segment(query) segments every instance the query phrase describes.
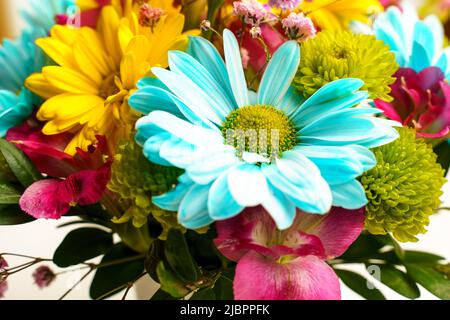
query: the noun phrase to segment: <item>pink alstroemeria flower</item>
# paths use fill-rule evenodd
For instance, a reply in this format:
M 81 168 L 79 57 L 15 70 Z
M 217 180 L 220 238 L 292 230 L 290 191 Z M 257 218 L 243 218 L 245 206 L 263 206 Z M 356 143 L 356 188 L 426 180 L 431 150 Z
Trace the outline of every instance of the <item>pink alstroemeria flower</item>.
M 65 135 L 47 136 L 42 134 L 40 125 L 31 119 L 25 123 L 9 130 L 7 134 L 7 140 L 17 145 L 32 161 L 41 173 L 47 175 L 49 179 L 41 180 L 31 185 L 24 193 L 19 202 L 20 206 L 23 211 L 36 218 L 57 219 L 69 212 L 71 207 L 77 205 L 89 205 L 97 203 L 102 197 L 110 177 L 112 158 L 107 149 L 107 143 L 105 137 L 97 136 L 98 144 L 90 147 L 87 152 L 77 148 L 77 154 L 73 156 L 66 154 L 63 150 L 70 138 Z
M 217 247 L 225 257 L 237 263 L 234 285 L 234 295 L 236 300 L 337 300 L 341 298 L 339 279 L 331 267 L 325 261 L 341 256 L 358 237 L 363 230 L 364 218 L 364 209 L 354 210 L 347 210 L 339 208 L 334 208 L 326 215 L 321 216 L 299 212 L 292 227 L 284 231 L 279 231 L 272 219 L 262 207 L 248 208 L 241 214 L 235 218 L 217 223 L 218 238 L 214 241 Z
M 417 136 L 427 138 L 441 138 L 446 136 L 450 130 L 450 85 L 446 83 L 444 75 L 440 69 L 436 67 L 428 67 L 417 74 L 413 69 L 407 68 L 400 68 L 395 75 L 396 79 L 395 83 L 390 86 L 392 90 L 391 95 L 394 99 L 391 103 L 381 100 L 375 100 L 375 105 L 380 109 L 384 111 L 386 116 L 393 120 L 400 122 L 405 126 L 414 127 L 417 132 Z

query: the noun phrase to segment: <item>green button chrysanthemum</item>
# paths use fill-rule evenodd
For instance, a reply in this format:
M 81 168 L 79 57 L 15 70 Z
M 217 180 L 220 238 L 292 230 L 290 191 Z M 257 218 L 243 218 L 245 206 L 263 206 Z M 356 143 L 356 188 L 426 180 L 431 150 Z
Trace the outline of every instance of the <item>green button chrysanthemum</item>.
M 121 218 L 112 220 L 116 223 L 125 223 L 131 220 L 136 228 L 139 228 L 146 224 L 149 215 L 152 214 L 156 220 L 160 223 L 164 230 L 161 236 L 163 238 L 171 228 L 183 229 L 178 223 L 176 213 L 163 210 L 154 205 L 151 200 L 151 196 L 160 195 L 170 190 L 177 183 L 177 179 L 182 172 L 182 170 L 172 167 L 160 166 L 148 161 L 143 154 L 142 148 L 138 146 L 135 142 L 131 141 L 123 144 L 119 146 L 112 169 L 112 176 L 107 188 L 120 195 L 121 201 L 123 201 L 124 207 L 128 208 Z
M 303 43 L 301 49 L 302 59 L 295 79 L 293 84 L 305 97 L 309 97 L 326 84 L 335 80 L 346 78 L 358 78 L 364 81 L 365 85 L 362 89 L 366 90 L 370 93 L 370 98 L 374 99 L 379 98 L 390 102 L 393 99 L 389 95 L 390 90 L 389 85 L 395 81 L 393 74 L 398 70 L 398 65 L 395 61 L 395 56 L 383 42 L 370 35 L 356 35 L 346 31 L 322 31 L 315 38 Z
M 406 128 L 399 128 L 400 138 L 393 142 L 373 150 L 377 160 L 377 165 L 361 177 L 361 182 L 365 189 L 369 202 L 366 208 L 366 219 L 365 224 L 368 231 L 373 234 L 383 234 L 392 233 L 396 239 L 403 242 L 412 241 L 417 241 L 416 235 L 427 232 L 425 228 L 429 223 L 429 216 L 433 214 L 440 204 L 441 188 L 447 180 L 443 177 L 444 171 L 436 161 L 437 157 L 430 146 L 421 139 L 416 139 L 415 130 Z

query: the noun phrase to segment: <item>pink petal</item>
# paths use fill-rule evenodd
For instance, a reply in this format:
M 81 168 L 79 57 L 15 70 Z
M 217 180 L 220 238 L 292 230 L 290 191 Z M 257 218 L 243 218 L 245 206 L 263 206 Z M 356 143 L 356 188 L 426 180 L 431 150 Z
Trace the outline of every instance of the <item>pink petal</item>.
M 110 177 L 110 162 L 98 170 L 84 170 L 71 175 L 65 180 L 50 179 L 38 181 L 30 186 L 24 193 L 21 198 L 19 203 L 22 210 L 35 218 L 54 219 L 59 219 L 69 211 L 71 206 L 78 204 L 83 205 L 88 205 L 97 203 L 101 198 L 105 190 Z
M 419 85 L 420 86 L 422 90 L 426 91 L 427 90 L 435 91 L 439 90 L 439 83 L 445 81 L 445 76 L 441 69 L 437 67 L 432 67 L 432 66 L 424 69 L 418 73 L 417 85 Z
M 341 297 L 339 280 L 332 268 L 320 259 L 314 256 L 301 257 L 285 263 L 281 264 L 272 259 L 269 259 L 255 252 L 250 251 L 240 260 L 237 266 L 234 282 L 234 295 L 236 300 L 339 300 Z
M 401 117 L 397 112 L 396 108 L 390 103 L 379 99 L 375 100 L 374 101 L 374 102 L 377 108 L 383 111 L 384 111 L 385 116 L 391 119 L 399 122 L 402 123 L 403 121 Z
M 300 230 L 309 234 L 316 235 L 321 241 L 325 249 L 325 252 L 328 259 L 341 256 L 356 239 L 358 238 L 362 231 L 364 226 L 364 215 L 365 209 L 363 208 L 356 210 L 350 210 L 334 207 L 331 212 L 324 216 L 303 213 L 299 213 L 297 217 L 298 227 Z
M 33 184 L 28 188 L 26 190 L 22 196 L 19 203 L 22 210 L 37 219 L 43 218 L 46 219 L 58 219 L 69 211 L 71 202 L 73 201 L 73 195 L 67 192 L 66 188 L 61 188 L 63 182 L 55 179 L 50 179 L 48 180 L 42 180 Z
M 73 192 L 76 196 L 76 202 L 81 205 L 88 205 L 97 203 L 101 198 L 106 188 L 108 182 L 110 178 L 110 163 L 108 163 L 98 170 L 87 170 L 81 171 L 70 176 L 64 181 L 65 186 Z
M 447 128 L 444 128 L 440 131 L 436 133 L 431 133 L 417 132 L 417 137 L 428 138 L 441 138 L 446 136 L 450 131 L 450 127 L 445 127 Z

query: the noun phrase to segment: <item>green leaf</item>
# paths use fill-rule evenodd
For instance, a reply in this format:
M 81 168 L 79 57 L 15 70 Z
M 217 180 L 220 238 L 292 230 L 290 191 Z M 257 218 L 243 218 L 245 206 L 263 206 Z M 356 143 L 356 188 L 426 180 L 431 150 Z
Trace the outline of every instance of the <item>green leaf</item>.
M 159 301 L 176 300 L 178 300 L 177 299 L 173 297 L 169 294 L 163 290 L 161 289 L 159 289 L 152 297 L 150 300 Z
M 425 252 L 415 251 L 411 251 L 407 250 L 409 251 L 405 251 L 405 257 L 404 262 L 407 263 L 424 263 L 433 264 L 433 265 L 440 261 L 445 260 L 445 258 L 437 255 Z
M 159 263 L 159 262 L 164 260 L 164 242 L 161 240 L 157 239 L 151 244 L 148 255 L 145 262 L 145 268 L 147 272 L 154 281 L 159 282 L 158 276 L 157 273 L 157 267 Z
M 347 270 L 335 269 L 337 274 L 344 284 L 364 298 L 368 300 L 385 300 L 385 298 L 379 290 L 374 287 L 373 283 L 372 283 L 362 276 L 356 273 Z M 368 288 L 370 284 L 373 289 Z
M 211 23 L 211 27 L 215 25 L 215 21 L 219 10 L 225 1 L 226 0 L 208 0 L 208 16 L 207 14 L 208 19 Z
M 24 153 L 11 143 L 3 139 L 0 139 L 0 151 L 4 157 L 11 170 L 23 187 L 27 188 L 28 187 L 35 182 L 43 178 L 42 176 L 30 160 Z
M 157 273 L 159 281 L 161 285 L 161 289 L 168 293 L 173 297 L 179 299 L 183 298 L 191 292 L 187 289 L 182 280 L 179 279 L 171 270 L 167 269 L 163 261 L 159 261 L 157 268 Z
M 234 299 L 233 288 L 233 281 L 227 277 L 221 276 L 216 282 L 213 288 L 215 295 L 216 299 L 219 300 L 232 300 Z
M 29 215 L 22 211 L 18 205 L 4 205 L 0 204 L 0 225 L 18 225 L 28 223 L 34 221 L 35 219 Z
M 53 257 L 53 260 L 56 265 L 63 268 L 82 263 L 103 254 L 113 247 L 113 241 L 112 234 L 96 228 L 81 228 L 73 231 L 68 234 L 56 250 Z
M 196 263 L 193 259 L 191 255 L 185 238 L 182 232 L 175 229 L 169 231 L 167 239 L 165 243 L 165 256 L 170 267 L 180 278 L 186 282 L 196 282 L 199 276 L 198 267 Z
M 385 244 L 380 242 L 376 237 L 368 234 L 361 234 L 360 236 L 349 248 L 340 258 L 349 261 L 358 261 L 365 258 L 372 256 L 385 246 Z
M 387 286 L 398 293 L 410 299 L 415 299 L 420 297 L 420 290 L 412 279 L 405 273 L 399 270 L 393 265 L 377 265 L 380 269 L 380 281 Z
M 432 267 L 431 266 L 412 263 L 405 265 L 407 270 L 408 275 L 415 281 L 437 297 L 446 300 L 450 300 L 450 280 L 443 274 L 439 272 Z
M 113 265 L 103 267 L 98 269 L 91 284 L 90 291 L 90 295 L 92 299 L 106 298 L 119 292 L 126 288 L 126 285 L 131 282 L 136 280 L 142 273 L 144 269 L 144 258 L 139 258 L 138 254 L 127 247 L 123 243 L 119 243 L 109 250 L 102 259 L 101 264 L 109 263 Z
M 216 300 L 215 292 L 210 288 L 208 288 L 200 290 L 193 295 L 190 300 L 204 300 L 202 301 L 209 300 Z
M 20 192 L 14 187 L 8 184 L 6 184 L 2 183 L 1 185 L 0 183 L 0 204 L 18 204 L 21 197 L 21 192 Z
M 437 162 L 440 163 L 445 172 L 444 176 L 446 175 L 450 166 L 450 144 L 448 141 L 444 141 L 438 145 L 434 148 L 434 152 L 438 155 Z
M 218 269 L 222 267 L 221 256 L 216 247 L 213 241 L 217 236 L 212 227 L 207 234 L 200 235 L 197 232 L 188 230 L 185 236 L 192 256 L 198 265 L 202 266 L 205 269 Z

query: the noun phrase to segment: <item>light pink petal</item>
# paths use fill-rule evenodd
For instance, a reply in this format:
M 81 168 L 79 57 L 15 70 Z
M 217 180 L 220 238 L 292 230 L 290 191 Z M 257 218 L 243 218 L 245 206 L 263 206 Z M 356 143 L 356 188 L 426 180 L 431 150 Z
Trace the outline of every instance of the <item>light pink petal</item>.
M 237 266 L 234 282 L 234 295 L 236 300 L 339 300 L 341 297 L 339 280 L 333 269 L 322 260 L 314 256 L 300 257 L 286 263 L 281 264 L 272 259 L 269 259 L 251 250 L 240 260 Z
M 21 198 L 19 203 L 22 210 L 37 219 L 43 218 L 46 219 L 58 219 L 69 211 L 70 207 L 70 203 L 74 200 L 73 195 L 64 188 L 61 188 L 64 182 L 54 179 L 50 179 L 48 180 L 42 180 L 35 183 L 25 190 L 25 191 Z
M 363 208 L 356 210 L 350 210 L 334 207 L 329 214 L 323 216 L 304 213 L 299 213 L 297 217 L 298 228 L 302 231 L 309 234 L 316 235 L 321 241 L 325 250 L 325 253 L 328 259 L 341 256 L 356 239 L 358 238 L 362 231 L 364 226 L 364 215 L 365 209 Z

